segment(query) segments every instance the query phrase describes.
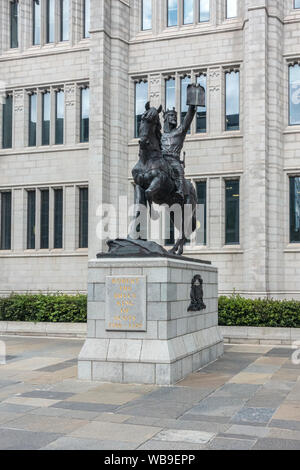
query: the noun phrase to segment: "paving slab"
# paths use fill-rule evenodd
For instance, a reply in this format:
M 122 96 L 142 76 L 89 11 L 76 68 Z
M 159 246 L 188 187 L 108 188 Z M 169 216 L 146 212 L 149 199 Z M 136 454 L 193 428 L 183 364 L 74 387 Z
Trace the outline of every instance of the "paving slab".
M 88 423 L 88 421 L 72 419 L 62 417 L 40 416 L 31 414 L 27 414 L 14 420 L 8 422 L 6 425 L 10 429 L 18 429 L 31 431 L 36 432 L 54 432 L 62 434 L 69 433 Z
M 45 446 L 58 439 L 62 435 L 53 433 L 40 433 L 21 430 L 13 430 L 5 428 L 6 429 L 0 428 L 0 446 L 1 450 L 37 450 Z
M 272 378 L 272 373 L 258 373 L 246 372 L 242 372 L 232 377 L 229 381 L 229 383 L 237 383 L 254 384 L 261 385 L 265 383 Z
M 191 408 L 191 403 L 187 404 L 172 402 L 167 402 L 167 401 L 159 403 L 155 401 L 145 400 L 139 400 L 139 401 L 121 407 L 115 412 L 118 413 L 139 416 L 145 416 L 167 418 L 177 418 Z
M 197 405 L 190 409 L 189 413 L 194 414 L 199 414 L 203 416 L 207 415 L 212 416 L 221 416 L 230 417 L 234 414 L 240 409 L 244 406 L 246 400 L 240 398 L 224 397 L 214 397 L 212 396 L 201 401 L 201 404 Z
M 135 393 L 128 393 L 130 392 L 119 393 L 111 392 L 107 391 L 94 390 L 88 391 L 83 393 L 74 395 L 66 400 L 69 402 L 73 402 L 98 403 L 110 405 L 122 405 L 133 401 L 139 398 L 142 395 Z
M 42 448 L 41 450 L 121 450 L 135 450 L 139 444 L 125 442 L 115 441 L 107 441 L 92 439 L 85 439 L 66 436 L 58 439 L 52 442 L 48 445 Z
M 253 448 L 253 450 L 300 450 L 300 441 L 298 440 L 283 439 L 269 438 L 262 438 L 264 439 L 259 439 L 255 444 Z
M 241 398 L 247 400 L 254 396 L 257 391 L 261 388 L 261 385 L 252 384 L 236 383 L 227 383 L 216 391 L 210 396 L 215 397 L 224 397 Z
M 52 407 L 57 408 L 61 408 L 69 410 L 73 410 L 88 411 L 100 413 L 106 411 L 110 411 L 114 410 L 118 407 L 117 406 L 104 404 L 95 403 L 83 402 L 61 401 L 52 405 Z
M 73 396 L 74 394 L 75 393 L 60 392 L 54 391 L 48 390 L 50 391 L 40 390 L 33 390 L 35 391 L 26 392 L 21 394 L 20 397 L 31 398 L 35 398 L 53 400 L 65 400 Z
M 286 420 L 291 420 L 300 421 L 300 402 L 298 401 L 290 401 L 282 404 L 277 410 L 273 417 L 273 419 Z
M 209 445 L 209 449 L 214 450 L 249 450 L 253 448 L 256 442 L 256 440 L 247 439 L 237 439 L 220 437 L 216 437 Z
M 187 443 L 185 442 L 172 442 L 152 440 L 148 440 L 148 441 L 138 447 L 139 452 L 140 451 L 145 450 L 157 450 L 157 451 L 161 450 L 163 451 L 167 450 L 182 451 L 205 450 L 207 447 L 204 445 Z
M 286 420 L 272 419 L 269 424 L 268 426 L 273 428 L 276 427 L 281 429 L 283 433 L 286 430 L 291 430 L 300 431 L 300 421 L 288 420 Z
M 231 420 L 232 423 L 246 423 L 258 425 L 266 425 L 270 421 L 276 410 L 275 408 L 264 408 L 244 407 L 239 411 L 235 414 Z
M 232 425 L 226 430 L 225 434 L 235 435 L 238 436 L 255 437 L 255 438 L 266 437 L 269 433 L 269 429 L 265 427 L 256 426 L 244 425 Z
M 151 438 L 161 431 L 161 427 L 141 426 L 117 423 L 99 422 L 94 421 L 78 429 L 71 434 L 72 437 L 95 438 L 103 440 L 139 443 L 142 443 Z
M 158 433 L 154 438 L 154 440 L 171 442 L 183 442 L 188 443 L 199 444 L 203 445 L 206 444 L 215 437 L 215 434 L 202 431 L 186 430 L 171 429 L 167 429 Z

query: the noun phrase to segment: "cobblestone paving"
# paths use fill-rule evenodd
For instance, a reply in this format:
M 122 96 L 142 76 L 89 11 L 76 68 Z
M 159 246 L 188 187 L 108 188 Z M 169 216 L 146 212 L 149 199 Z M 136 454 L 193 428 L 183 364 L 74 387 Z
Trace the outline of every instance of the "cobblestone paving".
M 76 380 L 76 358 L 82 346 L 82 340 L 18 337 L 0 337 L 5 342 L 7 350 L 7 363 L 0 366 L 0 449 L 48 449 L 161 450 L 236 449 L 240 450 L 257 449 L 300 449 L 300 367 L 291 363 L 292 350 L 286 347 L 250 345 L 228 345 L 222 358 L 172 387 L 164 387 L 94 383 Z

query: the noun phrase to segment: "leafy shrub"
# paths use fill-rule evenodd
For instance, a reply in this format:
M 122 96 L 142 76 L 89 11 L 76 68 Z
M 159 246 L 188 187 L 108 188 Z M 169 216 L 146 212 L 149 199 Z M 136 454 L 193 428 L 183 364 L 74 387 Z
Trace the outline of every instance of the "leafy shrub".
M 23 295 L 13 294 L 9 297 L 5 298 L 0 298 L 0 321 L 17 321 L 40 322 L 52 322 L 83 323 L 87 321 L 87 295 L 79 295 L 74 296 L 57 294 L 53 295 Z
M 243 326 L 266 327 L 289 327 L 300 328 L 300 301 L 291 300 L 255 299 L 247 299 L 238 295 L 234 295 L 230 297 L 219 297 L 219 325 L 226 326 Z

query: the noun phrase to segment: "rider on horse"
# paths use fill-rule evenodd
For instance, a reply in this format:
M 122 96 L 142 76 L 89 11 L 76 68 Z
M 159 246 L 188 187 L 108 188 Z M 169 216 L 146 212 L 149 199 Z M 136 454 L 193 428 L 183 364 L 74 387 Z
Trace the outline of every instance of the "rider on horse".
M 180 159 L 181 153 L 186 135 L 189 129 L 196 112 L 196 106 L 190 105 L 187 113 L 181 125 L 177 126 L 177 113 L 175 109 L 171 110 L 167 110 L 164 114 L 164 132 L 161 140 L 163 156 L 171 167 L 175 177 L 177 192 L 175 193 L 181 198 L 179 199 L 184 200 L 184 168 Z

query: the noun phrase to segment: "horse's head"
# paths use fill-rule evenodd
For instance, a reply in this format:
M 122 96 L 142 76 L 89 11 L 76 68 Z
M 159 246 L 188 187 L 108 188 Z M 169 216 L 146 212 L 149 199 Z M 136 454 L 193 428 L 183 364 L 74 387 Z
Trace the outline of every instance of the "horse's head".
M 152 146 L 157 146 L 157 142 L 160 148 L 161 134 L 161 125 L 160 121 L 159 116 L 162 110 L 162 105 L 157 109 L 154 107 L 150 107 L 149 101 L 145 106 L 145 111 L 142 116 L 141 120 L 139 136 L 140 138 L 140 146 L 147 146 L 152 144 Z

